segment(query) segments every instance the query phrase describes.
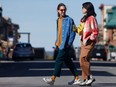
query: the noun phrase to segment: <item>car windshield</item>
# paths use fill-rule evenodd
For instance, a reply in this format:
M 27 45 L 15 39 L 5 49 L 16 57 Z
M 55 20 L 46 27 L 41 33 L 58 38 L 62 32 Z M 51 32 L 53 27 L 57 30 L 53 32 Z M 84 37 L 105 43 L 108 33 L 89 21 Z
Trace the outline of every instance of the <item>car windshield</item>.
M 106 48 L 102 45 L 95 45 L 95 48 L 99 49 L 103 49 Z
M 29 44 L 17 44 L 16 47 L 31 47 L 31 45 Z

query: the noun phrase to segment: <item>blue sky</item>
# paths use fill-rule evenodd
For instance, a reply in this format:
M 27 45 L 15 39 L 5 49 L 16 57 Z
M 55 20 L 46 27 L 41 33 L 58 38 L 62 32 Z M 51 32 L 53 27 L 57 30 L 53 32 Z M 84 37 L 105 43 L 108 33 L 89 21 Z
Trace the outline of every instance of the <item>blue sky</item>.
M 75 22 L 76 25 L 78 25 L 81 18 L 83 16 L 82 11 L 82 3 L 88 1 L 92 2 L 95 8 L 96 14 L 97 12 L 97 19 L 99 24 L 100 22 L 100 12 L 99 7 L 102 3 L 106 5 L 115 5 L 116 0 L 115 2 L 115 0 L 108 1 L 110 0 L 1 0 L 0 3 L 2 4 L 3 12 L 3 16 L 7 16 L 11 18 L 13 23 L 15 23 L 19 24 L 20 27 L 19 32 L 30 32 L 31 34 L 30 41 L 33 47 L 45 47 L 45 50 L 48 51 L 53 51 L 52 47 L 54 46 L 54 43 L 56 39 L 56 25 L 57 13 L 56 9 L 58 4 L 61 2 L 62 2 L 65 4 L 66 4 L 68 11 L 67 9 L 67 14 L 73 18 Z M 80 46 L 80 38 L 77 34 L 74 43 L 74 45 L 75 47 Z M 20 40 L 22 42 L 27 42 L 27 36 L 23 35 Z

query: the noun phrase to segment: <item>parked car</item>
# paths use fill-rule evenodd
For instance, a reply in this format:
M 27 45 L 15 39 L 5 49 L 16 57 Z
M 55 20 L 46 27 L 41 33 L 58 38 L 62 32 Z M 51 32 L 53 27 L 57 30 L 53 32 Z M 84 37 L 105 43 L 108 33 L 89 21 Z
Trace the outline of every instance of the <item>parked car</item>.
M 114 60 L 116 60 L 116 47 L 112 45 L 109 45 L 109 49 L 110 53 L 109 51 L 110 54 L 109 61 Z
M 17 43 L 13 51 L 13 54 L 12 59 L 14 60 L 18 60 L 27 58 L 31 60 L 35 59 L 34 58 L 34 50 L 31 44 L 29 43 Z
M 74 47 L 71 47 L 70 52 L 69 50 L 69 55 L 71 59 L 76 60 L 76 53 Z M 53 47 L 54 51 L 53 56 L 53 60 L 55 60 L 57 56 L 58 52 L 59 49 L 55 47 Z
M 107 59 L 107 55 L 106 50 L 104 45 L 95 45 L 95 46 L 91 54 L 91 58 L 96 58 L 100 59 L 100 58 L 104 60 L 105 62 Z
M 79 61 L 81 49 L 81 47 L 75 47 L 76 55 L 76 59 Z

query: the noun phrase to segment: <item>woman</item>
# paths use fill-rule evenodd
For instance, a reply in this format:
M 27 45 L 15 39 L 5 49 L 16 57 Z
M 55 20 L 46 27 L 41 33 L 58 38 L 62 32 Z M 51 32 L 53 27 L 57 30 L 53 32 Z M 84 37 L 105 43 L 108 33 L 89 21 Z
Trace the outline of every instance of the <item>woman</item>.
M 95 16 L 96 18 L 96 14 L 94 10 L 94 7 L 91 2 L 86 2 L 82 4 L 82 11 L 84 15 L 81 20 L 81 23 L 79 27 L 76 27 L 78 28 L 74 31 L 77 31 L 80 36 L 81 34 L 81 46 L 80 61 L 80 65 L 82 69 L 82 77 L 83 81 L 79 84 L 82 86 L 91 85 L 95 80 L 96 79 L 92 77 L 90 67 L 90 55 L 92 51 L 97 40 L 98 32 L 98 26 Z

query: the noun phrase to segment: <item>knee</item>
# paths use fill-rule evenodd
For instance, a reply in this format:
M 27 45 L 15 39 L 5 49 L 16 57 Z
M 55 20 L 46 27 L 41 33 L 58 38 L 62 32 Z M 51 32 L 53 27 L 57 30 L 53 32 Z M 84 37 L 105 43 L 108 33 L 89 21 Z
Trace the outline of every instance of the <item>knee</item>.
M 84 57 L 80 57 L 80 67 L 82 67 L 86 64 L 84 64 L 85 62 Z
M 84 67 L 84 63 L 81 63 L 80 61 L 80 67 Z

